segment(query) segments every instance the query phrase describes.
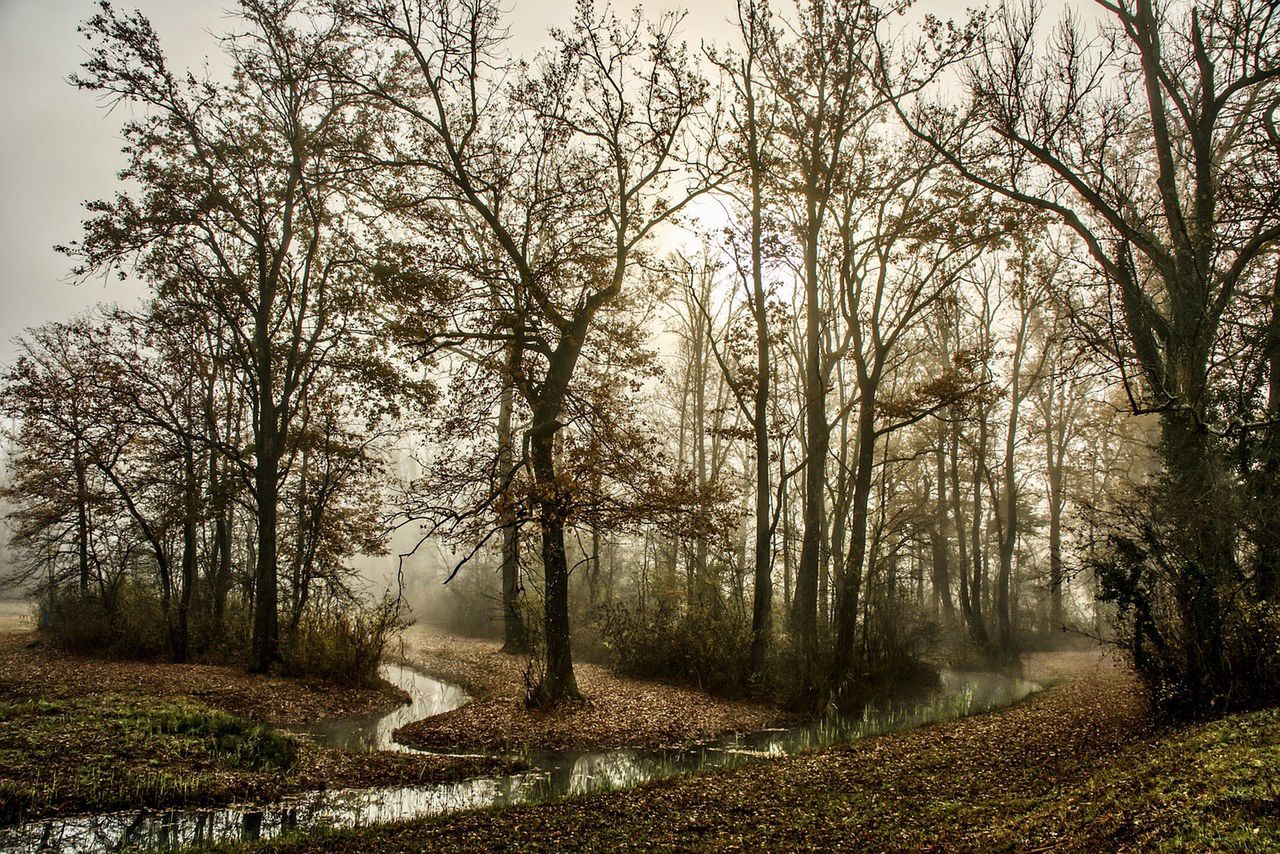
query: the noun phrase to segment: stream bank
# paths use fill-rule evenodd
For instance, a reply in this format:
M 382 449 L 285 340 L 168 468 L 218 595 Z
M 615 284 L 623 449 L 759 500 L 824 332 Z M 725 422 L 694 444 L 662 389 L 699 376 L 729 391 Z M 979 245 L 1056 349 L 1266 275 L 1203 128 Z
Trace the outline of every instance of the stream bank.
M 232 667 L 98 659 L 71 654 L 43 642 L 27 627 L 0 632 L 0 828 L 20 822 L 122 810 L 160 812 L 168 809 L 209 808 L 232 803 L 266 803 L 314 790 L 366 786 L 405 786 L 454 782 L 470 777 L 507 773 L 523 766 L 506 758 L 398 753 L 326 746 L 309 739 L 292 740 L 261 724 L 266 720 L 286 728 L 305 719 L 336 715 L 332 720 L 365 721 L 413 711 L 403 690 L 388 683 L 374 689 L 346 688 L 315 681 L 252 676 Z
M 527 709 L 523 704 L 526 658 L 501 652 L 499 642 L 440 634 L 423 627 L 413 627 L 405 634 L 400 658 L 443 680 L 463 687 L 474 699 L 455 711 L 419 720 L 399 731 L 398 740 L 419 749 L 511 752 L 622 749 L 647 749 L 710 741 L 728 734 L 752 732 L 797 723 L 798 716 L 771 705 L 721 697 L 669 683 L 623 677 L 600 665 L 575 661 L 575 675 L 586 700 L 566 703 L 552 710 Z
M 1054 679 L 1056 684 L 1008 708 L 812 753 L 548 804 L 416 820 L 396 825 L 298 834 L 278 841 L 226 846 L 228 850 L 296 854 L 412 851 L 729 850 L 999 851 L 1280 850 L 1280 710 L 1264 710 L 1191 726 L 1162 727 L 1154 723 L 1140 686 L 1127 669 L 1093 655 L 1034 656 L 1028 673 Z
M 125 847 L 170 848 L 268 839 L 345 828 L 376 828 L 386 824 L 465 812 L 482 808 L 553 802 L 565 797 L 638 787 L 656 781 L 751 765 L 882 733 L 972 714 L 1019 701 L 1038 688 L 1036 684 L 998 674 L 943 672 L 939 688 L 923 696 L 868 706 L 860 714 L 733 735 L 690 746 L 640 749 L 530 750 L 522 757 L 529 770 L 444 783 L 305 791 L 267 804 L 241 804 L 218 808 L 108 813 L 29 822 L 0 832 L 0 847 L 12 851 L 100 851 Z M 363 718 L 307 729 L 307 734 L 327 746 L 396 747 L 389 738 L 405 715 L 447 715 L 467 705 L 467 695 L 459 689 L 404 665 L 384 669 L 384 676 L 412 695 L 412 706 L 378 718 Z

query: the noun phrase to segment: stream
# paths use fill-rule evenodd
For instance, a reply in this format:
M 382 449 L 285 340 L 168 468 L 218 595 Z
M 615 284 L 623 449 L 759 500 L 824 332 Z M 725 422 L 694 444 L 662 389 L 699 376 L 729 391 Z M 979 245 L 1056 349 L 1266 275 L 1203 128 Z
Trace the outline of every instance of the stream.
M 531 803 L 563 796 L 634 787 L 644 782 L 767 759 L 939 721 L 980 713 L 1016 702 L 1040 688 L 1034 683 L 997 673 L 942 670 L 939 687 L 905 700 L 886 700 L 866 706 L 861 713 L 837 716 L 796 726 L 728 736 L 703 744 L 676 748 L 579 751 L 535 751 L 524 755 L 529 771 L 443 784 L 332 789 L 300 793 L 268 804 L 237 804 L 224 807 L 134 811 L 36 820 L 0 830 L 0 852 L 105 851 L 138 848 L 170 850 L 222 841 L 265 839 L 308 828 L 364 826 L 485 807 Z M 405 665 L 386 665 L 381 675 L 408 692 L 412 701 L 384 714 L 289 728 L 329 746 L 356 749 L 411 751 L 393 741 L 392 732 L 409 722 L 456 709 L 470 700 L 465 691 Z

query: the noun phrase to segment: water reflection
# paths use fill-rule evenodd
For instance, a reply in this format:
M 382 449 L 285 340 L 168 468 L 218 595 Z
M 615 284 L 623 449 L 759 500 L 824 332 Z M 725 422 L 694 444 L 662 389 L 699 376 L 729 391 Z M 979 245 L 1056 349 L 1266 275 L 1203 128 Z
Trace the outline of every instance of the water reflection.
M 943 671 L 938 688 L 910 699 L 887 700 L 867 706 L 858 714 L 836 716 L 794 727 L 771 729 L 679 749 L 539 752 L 527 756 L 530 772 L 437 785 L 342 789 L 302 793 L 269 805 L 235 805 L 221 809 L 150 811 L 35 821 L 0 831 L 0 850 L 20 852 L 53 851 L 105 851 L 135 848 L 174 849 L 220 841 L 267 839 L 301 828 L 366 826 L 478 808 L 535 802 L 555 797 L 631 787 L 652 780 L 742 764 L 993 709 L 1022 699 L 1040 687 L 1033 683 L 996 673 Z M 469 700 L 464 691 L 404 666 L 385 667 L 384 676 L 410 693 L 413 701 L 385 715 L 304 728 L 309 735 L 329 745 L 349 748 L 408 750 L 390 739 L 393 731 L 408 722 L 457 708 Z
M 471 698 L 460 687 L 432 678 L 409 666 L 401 664 L 389 664 L 380 668 L 381 675 L 389 682 L 400 687 L 410 695 L 410 701 L 387 713 L 377 713 L 368 716 L 335 720 L 303 726 L 288 727 L 293 731 L 305 734 L 328 746 L 360 750 L 385 750 L 409 752 L 413 749 L 395 742 L 392 737 L 395 730 L 409 723 L 456 709 L 467 703 Z

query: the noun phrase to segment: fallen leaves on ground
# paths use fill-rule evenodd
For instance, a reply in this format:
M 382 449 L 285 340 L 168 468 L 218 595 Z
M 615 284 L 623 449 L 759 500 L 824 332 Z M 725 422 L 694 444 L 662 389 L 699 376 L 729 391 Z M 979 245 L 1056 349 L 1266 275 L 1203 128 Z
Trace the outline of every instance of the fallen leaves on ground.
M 432 674 L 466 688 L 475 698 L 460 709 L 406 725 L 395 734 L 398 741 L 411 746 L 438 748 L 540 749 L 658 747 L 707 740 L 726 733 L 756 731 L 786 720 L 787 714 L 770 706 L 719 698 L 689 688 L 621 677 L 598 665 L 575 663 L 576 678 L 584 699 L 547 711 L 527 709 L 523 702 L 527 657 L 503 653 L 496 642 L 442 635 L 416 628 L 407 635 L 402 653 L 406 660 Z
M 68 652 L 46 642 L 29 647 L 36 635 L 29 633 L 0 633 L 0 688 L 13 695 L 47 699 L 113 693 L 140 693 L 158 697 L 187 697 L 250 720 L 275 724 L 302 724 L 330 718 L 362 716 L 393 708 L 408 699 L 404 692 L 387 685 L 365 688 L 344 686 L 318 679 L 302 679 L 250 674 L 238 667 L 204 664 L 181 664 L 95 658 Z
M 300 739 L 295 760 L 288 768 L 240 768 L 206 738 L 177 728 L 173 732 L 145 723 L 155 713 L 196 720 L 218 711 L 259 723 L 308 722 L 331 717 L 361 716 L 397 705 L 406 696 L 397 689 L 349 689 L 318 681 L 253 676 L 230 667 L 92 659 L 45 645 L 30 646 L 31 633 L 0 633 L 0 824 L 39 817 L 118 809 L 272 801 L 292 792 L 325 788 L 442 783 L 521 770 L 523 764 L 509 759 L 352 751 L 326 748 Z
M 1141 759 L 1163 733 L 1152 723 L 1142 691 L 1130 674 L 1094 656 L 1074 659 L 1094 663 L 1086 672 L 1006 710 L 853 743 L 843 748 L 648 785 L 636 789 L 533 806 L 468 814 L 265 845 L 267 851 L 369 852 L 423 850 L 553 851 L 564 850 L 872 850 L 983 851 L 1043 847 L 1091 851 L 1133 846 L 1139 838 L 1063 821 L 1059 812 L 1046 813 L 1041 822 L 1023 823 L 1048 805 L 1078 804 L 1109 772 Z

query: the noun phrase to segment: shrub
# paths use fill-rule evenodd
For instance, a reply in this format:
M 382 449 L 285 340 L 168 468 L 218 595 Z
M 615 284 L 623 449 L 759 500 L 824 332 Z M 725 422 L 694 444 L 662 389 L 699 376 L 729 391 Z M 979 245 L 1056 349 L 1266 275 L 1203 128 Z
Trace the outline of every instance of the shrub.
M 55 642 L 75 650 L 123 657 L 144 659 L 162 657 L 168 649 L 168 635 L 160 599 L 156 592 L 140 584 L 130 582 L 122 585 L 113 595 L 104 598 L 95 593 L 81 594 L 77 591 L 56 591 L 43 601 L 37 623 Z
M 318 676 L 349 685 L 364 686 L 376 684 L 379 678 L 378 671 L 388 644 L 407 624 L 400 601 L 389 595 L 371 604 L 333 602 L 327 606 L 310 609 L 287 638 L 283 650 L 284 674 L 298 676 Z
M 1247 570 L 1248 552 L 1225 547 L 1213 553 L 1196 538 L 1215 522 L 1229 531 L 1231 519 L 1214 519 L 1215 515 L 1231 517 L 1239 510 L 1235 504 L 1219 508 L 1181 506 L 1169 498 L 1169 490 L 1163 486 L 1144 491 L 1119 505 L 1104 550 L 1088 563 L 1102 582 L 1102 598 L 1117 605 L 1117 634 L 1158 708 L 1177 717 L 1217 716 L 1240 709 L 1280 703 L 1280 602 L 1261 598 Z M 1193 512 L 1205 517 L 1195 522 L 1188 521 Z
M 284 638 L 282 670 L 286 675 L 323 677 L 347 685 L 366 686 L 378 683 L 378 669 L 391 639 L 408 624 L 397 600 L 388 597 L 369 603 L 356 600 L 314 599 L 295 628 Z M 108 598 L 92 593 L 81 595 L 78 590 L 57 590 L 42 601 L 36 623 L 51 641 L 77 651 L 103 656 L 143 659 L 163 658 L 170 653 L 169 632 L 158 592 L 142 584 L 127 580 Z M 228 601 L 221 626 L 216 626 L 207 611 L 194 602 L 189 622 L 189 658 L 213 662 L 242 664 L 246 660 L 250 638 L 248 605 L 238 598 Z
M 725 693 L 740 693 L 747 687 L 751 633 L 749 620 L 737 616 L 718 603 L 681 608 L 673 598 L 662 597 L 645 609 L 631 608 L 619 603 L 602 606 L 597 623 L 602 642 L 618 672 L 640 677 L 669 679 L 692 684 L 703 690 Z

